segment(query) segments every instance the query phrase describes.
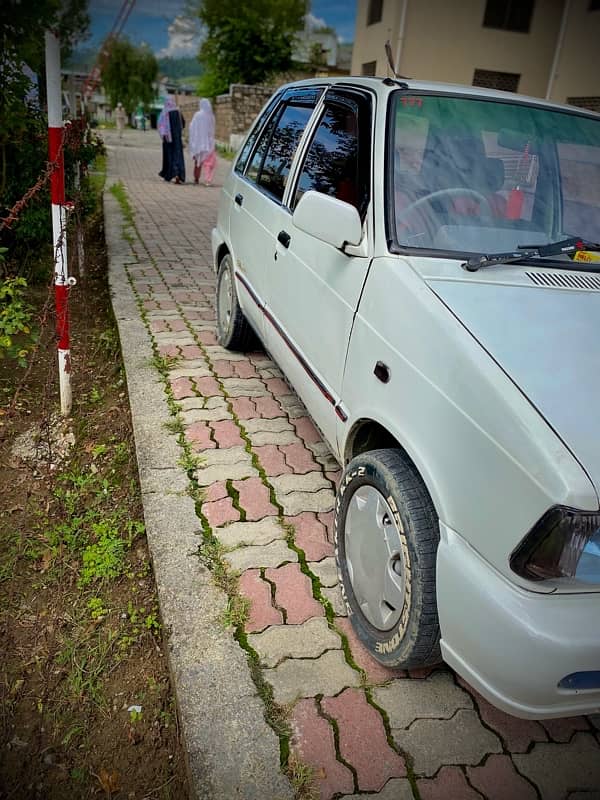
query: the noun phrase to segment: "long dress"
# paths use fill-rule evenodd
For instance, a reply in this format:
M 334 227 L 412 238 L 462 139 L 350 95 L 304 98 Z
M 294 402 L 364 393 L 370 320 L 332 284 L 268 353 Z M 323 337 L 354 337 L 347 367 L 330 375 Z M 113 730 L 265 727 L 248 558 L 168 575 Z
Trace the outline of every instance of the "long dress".
M 162 168 L 159 174 L 166 181 L 170 181 L 174 178 L 178 178 L 181 182 L 185 182 L 185 168 L 182 139 L 182 134 L 184 123 L 183 117 L 178 109 L 168 111 L 171 141 L 167 141 L 163 136 L 162 147 Z

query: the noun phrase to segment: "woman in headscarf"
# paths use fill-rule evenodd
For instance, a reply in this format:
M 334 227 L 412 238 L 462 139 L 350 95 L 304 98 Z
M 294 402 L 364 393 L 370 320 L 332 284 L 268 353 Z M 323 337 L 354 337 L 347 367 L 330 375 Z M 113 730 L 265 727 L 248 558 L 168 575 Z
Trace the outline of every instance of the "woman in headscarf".
M 215 168 L 217 163 L 215 149 L 215 120 L 209 99 L 201 98 L 199 105 L 199 109 L 195 114 L 190 124 L 189 135 L 189 150 L 194 162 L 194 181 L 197 185 L 203 172 L 205 186 L 211 186 Z
M 185 123 L 182 115 L 176 105 L 175 100 L 172 96 L 167 96 L 161 113 L 158 120 L 158 130 L 162 140 L 162 153 L 163 157 L 162 168 L 159 174 L 165 181 L 169 182 L 175 177 L 175 183 L 185 183 L 185 169 L 182 140 L 182 133 Z

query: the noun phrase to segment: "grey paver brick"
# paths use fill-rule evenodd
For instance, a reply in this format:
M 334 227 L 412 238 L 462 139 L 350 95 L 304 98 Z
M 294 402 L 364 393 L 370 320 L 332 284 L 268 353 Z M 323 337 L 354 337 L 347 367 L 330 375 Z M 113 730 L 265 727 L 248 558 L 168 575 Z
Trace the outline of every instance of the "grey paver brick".
M 592 735 L 578 732 L 568 744 L 537 742 L 528 754 L 513 754 L 513 760 L 518 770 L 538 787 L 543 800 L 563 800 L 570 792 L 597 791 L 600 786 L 600 746 Z
M 316 492 L 322 489 L 326 489 L 331 490 L 331 482 L 320 472 L 315 471 L 302 474 L 296 474 L 290 473 L 271 478 L 271 482 L 279 498 L 286 494 L 293 492 Z
M 274 667 L 285 658 L 316 658 L 326 651 L 341 648 L 341 638 L 336 632 L 330 629 L 325 618 L 321 617 L 314 617 L 301 624 L 295 625 L 278 625 L 272 626 L 260 633 L 248 635 L 248 641 L 259 655 L 261 663 L 268 667 Z
M 241 547 L 231 552 L 226 553 L 225 557 L 233 569 L 239 572 L 243 572 L 247 569 L 266 567 L 277 567 L 287 562 L 297 562 L 298 558 L 296 552 L 290 549 L 284 541 L 280 540 L 276 540 L 266 545 Z
M 197 408 L 182 412 L 183 421 L 186 426 L 194 422 L 201 421 L 220 421 L 233 418 L 231 413 L 224 407 L 220 408 L 210 409 Z
M 417 719 L 408 730 L 392 728 L 392 735 L 398 747 L 412 757 L 414 770 L 417 775 L 433 776 L 442 765 L 477 765 L 486 754 L 502 752 L 502 747 L 499 738 L 484 727 L 475 711 L 460 709 L 450 720 L 430 719 Z
M 454 683 L 451 672 L 436 672 L 423 680 L 399 679 L 387 686 L 374 689 L 374 700 L 387 712 L 391 728 L 408 728 L 415 719 L 450 719 L 459 708 L 470 709 L 474 707 L 469 694 Z
M 326 512 L 333 510 L 335 503 L 335 496 L 332 490 L 328 489 L 322 489 L 317 492 L 294 492 L 277 498 L 283 509 L 283 513 L 288 516 L 295 516 L 303 511 Z
M 251 455 L 241 446 L 221 449 L 207 450 L 202 453 L 202 462 L 195 474 L 199 485 L 204 487 L 219 481 L 234 480 L 257 476 L 258 473 L 252 464 Z
M 189 344 L 196 344 L 194 339 L 189 331 L 162 331 L 154 334 L 155 340 L 161 344 L 168 343 L 174 343 L 178 345 Z
M 339 468 L 339 464 L 332 454 L 327 444 L 322 441 L 306 444 L 307 448 L 311 450 L 314 455 L 316 460 L 327 470 L 334 470 Z
M 334 587 L 322 587 L 321 590 L 322 595 L 331 603 L 335 617 L 343 617 L 347 616 L 347 609 L 343 599 L 341 589 L 339 585 Z
M 285 430 L 280 432 L 260 431 L 256 433 L 248 434 L 248 436 L 254 446 L 260 447 L 258 446 L 273 445 L 280 446 L 297 443 L 299 441 L 295 433 L 290 430 Z
M 169 377 L 172 381 L 177 378 L 184 377 L 198 378 L 205 377 L 212 377 L 212 373 L 206 365 L 202 366 L 191 366 L 187 362 L 169 371 Z
M 340 800 L 374 800 L 375 798 L 378 800 L 413 800 L 414 796 L 412 790 L 409 780 L 405 778 L 393 778 L 388 781 L 382 790 L 375 795 L 371 794 L 360 794 L 344 795 Z
M 294 431 L 293 427 L 284 417 L 278 417 L 274 418 L 255 418 L 244 420 L 244 427 L 248 435 L 265 432 L 271 432 L 276 433 L 288 431 Z
M 211 361 L 219 360 L 236 361 L 247 361 L 247 356 L 242 353 L 238 353 L 230 351 L 218 345 L 209 345 L 204 347 Z
M 270 395 L 261 379 L 253 378 L 242 379 L 238 378 L 222 378 L 221 382 L 228 395 L 232 397 L 242 396 L 253 397 L 265 396 Z
M 307 416 L 307 411 L 304 405 L 296 395 L 285 395 L 278 398 L 278 401 L 284 411 L 290 418 L 294 419 Z
M 338 573 L 335 558 L 330 556 L 323 559 L 317 562 L 308 562 L 309 569 L 317 576 L 324 587 L 331 588 L 338 586 Z
M 286 533 L 275 517 L 267 517 L 255 522 L 238 522 L 216 529 L 215 533 L 224 546 L 231 549 L 237 548 L 244 545 L 262 546 L 279 539 L 285 539 Z
M 346 687 L 351 686 L 358 687 L 360 683 L 360 674 L 349 666 L 340 650 L 333 650 L 325 653 L 316 659 L 288 659 L 273 669 L 265 669 L 264 674 L 265 679 L 272 685 L 275 702 L 282 704 L 292 702 L 301 697 L 311 697 L 321 694 L 331 696 L 337 694 Z

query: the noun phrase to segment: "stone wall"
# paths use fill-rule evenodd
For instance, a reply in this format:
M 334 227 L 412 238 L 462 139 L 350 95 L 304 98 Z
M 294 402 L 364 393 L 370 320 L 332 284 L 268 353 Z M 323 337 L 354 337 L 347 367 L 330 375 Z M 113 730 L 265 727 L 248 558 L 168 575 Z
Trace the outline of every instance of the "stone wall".
M 227 147 L 237 149 L 246 132 L 261 109 L 273 93 L 275 86 L 232 84 L 228 93 L 218 96 L 215 102 L 216 138 L 219 143 Z

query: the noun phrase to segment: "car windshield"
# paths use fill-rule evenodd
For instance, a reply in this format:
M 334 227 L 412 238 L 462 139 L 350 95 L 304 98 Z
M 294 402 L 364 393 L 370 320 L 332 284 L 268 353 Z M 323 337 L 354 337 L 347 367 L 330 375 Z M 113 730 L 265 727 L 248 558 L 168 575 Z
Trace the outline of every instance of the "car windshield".
M 529 105 L 501 101 L 397 92 L 393 99 L 388 182 L 393 213 L 388 214 L 389 237 L 397 246 L 477 254 L 510 251 L 527 244 L 544 245 L 574 237 L 600 243 L 600 117 L 564 110 L 550 110 Z M 558 264 L 571 256 L 559 254 L 549 257 Z

